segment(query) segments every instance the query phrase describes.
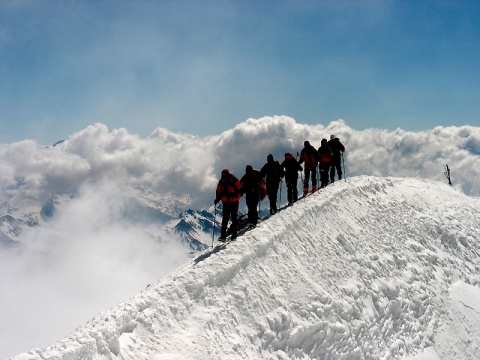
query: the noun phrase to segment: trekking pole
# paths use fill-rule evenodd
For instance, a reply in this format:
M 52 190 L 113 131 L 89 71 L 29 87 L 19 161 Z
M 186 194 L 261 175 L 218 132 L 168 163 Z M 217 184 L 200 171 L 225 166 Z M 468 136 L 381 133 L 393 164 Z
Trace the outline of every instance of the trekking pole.
M 216 222 L 216 218 L 217 206 L 215 203 L 214 212 L 214 221 L 213 225 L 212 240 L 212 246 L 213 248 L 214 240 L 215 232 Z
M 301 172 L 301 178 L 302 184 L 304 182 L 303 173 L 303 169 Z M 297 155 L 296 160 L 298 161 L 299 154 L 297 150 Z
M 277 206 L 281 206 L 281 202 L 282 190 L 282 185 L 283 181 L 281 178 L 280 183 L 280 192 L 279 201 L 279 205 Z
M 341 156 L 343 167 L 344 176 L 345 182 L 347 182 L 347 178 L 345 166 L 344 159 L 343 151 L 341 154 Z
M 258 215 L 259 213 L 258 217 L 260 217 L 261 207 L 261 193 L 260 182 L 257 187 L 258 187 Z
M 261 207 L 261 201 L 259 197 L 258 204 L 258 211 L 260 217 Z

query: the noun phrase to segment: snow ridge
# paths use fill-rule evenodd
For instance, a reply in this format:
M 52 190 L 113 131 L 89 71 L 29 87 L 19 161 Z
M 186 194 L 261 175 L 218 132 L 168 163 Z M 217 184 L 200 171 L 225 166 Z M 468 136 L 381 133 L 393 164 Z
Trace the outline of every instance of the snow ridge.
M 192 260 L 135 297 L 101 313 L 71 335 L 51 346 L 19 355 L 15 359 L 191 359 L 380 359 L 415 358 L 419 353 L 422 359 L 474 359 L 480 352 L 480 199 L 466 196 L 443 184 L 415 179 L 395 178 L 379 178 L 363 176 L 336 183 L 273 216 L 225 247 L 200 261 Z

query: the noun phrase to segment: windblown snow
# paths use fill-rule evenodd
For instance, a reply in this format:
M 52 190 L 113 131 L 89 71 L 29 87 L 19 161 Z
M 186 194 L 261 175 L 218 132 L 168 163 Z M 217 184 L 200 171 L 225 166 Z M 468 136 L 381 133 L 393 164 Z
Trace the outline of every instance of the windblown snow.
M 99 314 L 69 336 L 50 346 L 19 355 L 13 359 L 151 359 L 155 360 L 208 359 L 479 359 L 480 348 L 480 199 L 469 197 L 444 184 L 416 179 L 367 177 L 363 176 L 335 183 L 269 218 L 228 245 L 204 252 L 155 284 L 151 284 L 140 294 Z

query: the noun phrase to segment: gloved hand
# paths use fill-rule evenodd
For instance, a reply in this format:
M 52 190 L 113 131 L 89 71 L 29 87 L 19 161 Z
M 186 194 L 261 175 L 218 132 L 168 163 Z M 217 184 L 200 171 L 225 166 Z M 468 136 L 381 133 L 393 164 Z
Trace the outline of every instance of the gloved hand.
M 214 201 L 214 205 L 217 205 L 218 204 L 220 200 L 219 199 L 215 199 Z

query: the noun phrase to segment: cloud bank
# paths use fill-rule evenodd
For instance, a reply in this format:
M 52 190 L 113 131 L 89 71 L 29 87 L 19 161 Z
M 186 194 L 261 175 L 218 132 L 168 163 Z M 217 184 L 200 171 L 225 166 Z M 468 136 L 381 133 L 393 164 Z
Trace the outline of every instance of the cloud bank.
M 437 127 L 429 131 L 413 132 L 401 130 L 389 131 L 380 129 L 354 130 L 341 120 L 332 122 L 326 126 L 300 124 L 290 117 L 275 116 L 248 120 L 216 136 L 201 137 L 189 134 L 174 133 L 162 128 L 155 129 L 148 138 L 142 138 L 123 129 L 109 130 L 104 124 L 96 123 L 72 135 L 63 142 L 53 147 L 46 147 L 30 140 L 9 144 L 0 145 L 0 186 L 3 190 L 2 199 L 8 199 L 10 208 L 29 200 L 41 202 L 56 193 L 75 193 L 84 184 L 96 185 L 112 181 L 123 184 L 143 186 L 159 193 L 171 193 L 180 196 L 189 196 L 193 209 L 211 204 L 220 170 L 227 167 L 240 177 L 247 163 L 260 168 L 266 161 L 266 156 L 271 153 L 281 161 L 285 152 L 299 153 L 305 139 L 318 147 L 322 138 L 327 138 L 333 133 L 346 145 L 345 161 L 347 176 L 364 175 L 418 177 L 444 181 L 444 165 L 448 164 L 451 169 L 454 186 L 469 195 L 480 196 L 480 128 L 471 126 L 453 127 Z

